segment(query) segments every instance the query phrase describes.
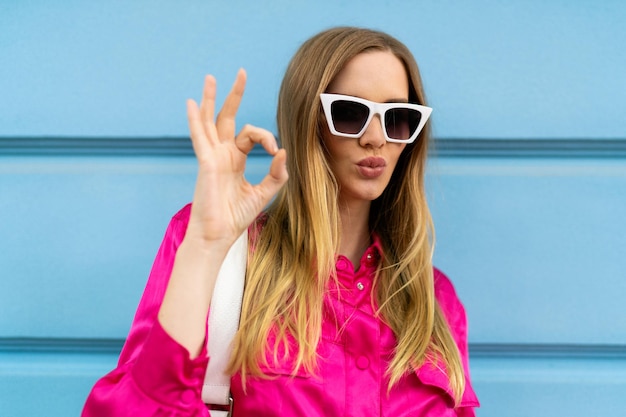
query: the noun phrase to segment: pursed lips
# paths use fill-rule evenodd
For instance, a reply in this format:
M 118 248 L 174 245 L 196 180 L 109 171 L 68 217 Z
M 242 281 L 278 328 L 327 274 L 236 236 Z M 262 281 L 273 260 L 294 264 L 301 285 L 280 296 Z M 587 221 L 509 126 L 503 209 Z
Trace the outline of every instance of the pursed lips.
M 373 179 L 378 177 L 382 175 L 384 171 L 386 166 L 386 162 L 384 158 L 378 157 L 368 157 L 361 160 L 357 163 L 357 168 L 359 172 L 362 177 L 367 178 Z
M 386 162 L 384 158 L 378 157 L 367 157 L 358 162 L 357 166 L 358 165 L 362 167 L 377 168 L 384 167 L 386 166 Z

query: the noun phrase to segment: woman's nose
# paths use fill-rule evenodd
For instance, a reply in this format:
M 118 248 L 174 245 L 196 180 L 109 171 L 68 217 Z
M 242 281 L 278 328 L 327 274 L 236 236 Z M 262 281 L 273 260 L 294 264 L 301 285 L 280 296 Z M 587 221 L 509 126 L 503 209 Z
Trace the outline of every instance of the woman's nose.
M 365 147 L 370 146 L 378 148 L 384 145 L 386 141 L 380 116 L 379 115 L 375 115 L 370 122 L 368 126 L 363 134 L 359 139 L 360 144 Z

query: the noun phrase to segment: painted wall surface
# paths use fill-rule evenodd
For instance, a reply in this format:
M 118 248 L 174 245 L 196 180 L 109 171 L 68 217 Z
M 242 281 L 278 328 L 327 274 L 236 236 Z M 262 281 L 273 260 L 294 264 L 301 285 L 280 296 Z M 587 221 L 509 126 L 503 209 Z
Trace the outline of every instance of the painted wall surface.
M 204 74 L 217 76 L 219 98 L 223 98 L 239 66 L 247 69 L 249 82 L 238 120 L 275 130 L 274 113 L 282 72 L 300 43 L 322 29 L 340 24 L 384 29 L 409 45 L 419 63 L 433 114 L 432 127 L 437 142 L 429 165 L 428 192 L 437 232 L 436 264 L 450 275 L 469 313 L 472 375 L 482 406 L 478 416 L 553 416 L 626 415 L 622 399 L 626 390 L 626 219 L 626 3 L 619 1 L 368 1 L 133 1 L 0 1 L 0 215 L 0 416 L 77 416 L 94 381 L 114 367 L 169 217 L 191 199 L 196 166 L 187 142 L 185 98 L 199 98 Z M 268 161 L 260 152 L 251 156 L 246 175 L 254 182 L 264 174 Z

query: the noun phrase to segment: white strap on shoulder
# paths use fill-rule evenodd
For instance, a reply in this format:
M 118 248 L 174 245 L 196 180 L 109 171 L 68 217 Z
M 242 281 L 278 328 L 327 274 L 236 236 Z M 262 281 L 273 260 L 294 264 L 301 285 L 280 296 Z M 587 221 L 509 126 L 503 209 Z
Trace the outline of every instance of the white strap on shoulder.
M 234 243 L 227 254 L 218 275 L 211 303 L 208 321 L 207 349 L 210 358 L 206 372 L 202 392 L 202 399 L 207 404 L 229 405 L 230 397 L 230 376 L 224 373 L 232 351 L 232 341 L 238 328 L 240 316 L 247 261 L 248 247 L 248 234 L 246 230 Z M 217 416 L 224 412 L 211 411 L 211 416 Z

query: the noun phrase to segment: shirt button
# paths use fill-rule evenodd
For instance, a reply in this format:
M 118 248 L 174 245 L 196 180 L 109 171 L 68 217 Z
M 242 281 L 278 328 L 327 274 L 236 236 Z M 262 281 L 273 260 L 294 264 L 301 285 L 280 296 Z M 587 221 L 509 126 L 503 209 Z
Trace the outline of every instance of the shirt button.
M 361 357 L 357 358 L 356 363 L 357 368 L 363 370 L 367 369 L 369 366 L 369 359 L 365 356 L 359 356 Z
M 193 389 L 188 389 L 184 391 L 183 391 L 181 395 L 181 402 L 185 405 L 189 405 L 193 403 L 195 399 L 196 395 Z
M 346 261 L 342 259 L 340 259 L 337 263 L 336 265 L 337 269 L 343 271 L 347 270 L 348 266 Z
M 367 260 L 371 260 L 372 259 L 372 255 L 373 254 L 369 253 L 367 255 Z
M 357 286 L 356 284 L 358 290 L 362 291 L 364 288 L 364 287 L 363 283 L 359 282 L 358 281 Z

